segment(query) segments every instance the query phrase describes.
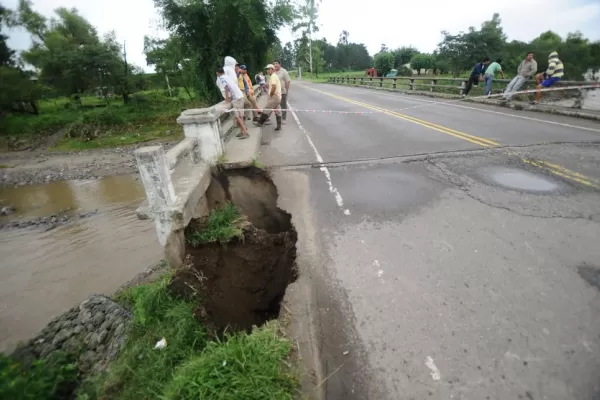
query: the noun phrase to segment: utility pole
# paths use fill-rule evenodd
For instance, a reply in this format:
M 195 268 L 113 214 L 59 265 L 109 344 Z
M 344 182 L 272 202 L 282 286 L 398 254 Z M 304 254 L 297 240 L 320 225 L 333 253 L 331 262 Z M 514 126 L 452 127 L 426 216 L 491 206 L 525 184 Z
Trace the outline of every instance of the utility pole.
M 122 93 L 123 99 L 124 104 L 128 104 L 129 100 L 129 96 L 128 77 L 129 73 L 128 68 L 127 58 L 126 47 L 126 42 L 125 40 L 123 45 L 123 49 L 124 69 L 125 67 L 124 74 L 125 77 L 122 89 Z

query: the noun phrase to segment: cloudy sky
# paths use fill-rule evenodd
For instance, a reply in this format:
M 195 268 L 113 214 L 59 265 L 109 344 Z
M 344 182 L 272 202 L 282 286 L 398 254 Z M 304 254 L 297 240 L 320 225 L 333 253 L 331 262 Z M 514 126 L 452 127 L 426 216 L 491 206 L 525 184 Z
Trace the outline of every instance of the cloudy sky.
M 527 41 L 550 29 L 563 36 L 570 32 L 578 30 L 591 40 L 600 40 L 600 0 L 502 0 L 495 2 L 475 2 L 471 0 L 436 0 L 414 1 L 382 0 L 359 1 L 355 0 L 323 0 L 320 6 L 319 17 L 320 30 L 314 37 L 325 37 L 331 42 L 336 43 L 342 30 L 350 31 L 350 41 L 365 43 L 372 54 L 378 51 L 382 42 L 391 48 L 407 45 L 412 45 L 425 52 L 432 52 L 441 39 L 440 30 L 455 32 L 467 30 L 469 26 L 478 26 L 496 12 L 500 14 L 505 32 L 511 39 Z M 114 30 L 119 40 L 127 42 L 128 58 L 132 63 L 147 69 L 143 52 L 143 35 L 165 35 L 158 27 L 159 18 L 151 0 L 33 0 L 34 8 L 45 15 L 50 16 L 53 10 L 61 6 L 69 8 L 74 7 L 102 33 Z M 27 48 L 30 42 L 28 35 L 20 29 L 10 32 L 10 46 L 19 49 Z M 288 28 L 280 31 L 280 39 L 284 42 L 293 38 Z M 15 8 L 18 0 L 2 0 L 6 7 Z

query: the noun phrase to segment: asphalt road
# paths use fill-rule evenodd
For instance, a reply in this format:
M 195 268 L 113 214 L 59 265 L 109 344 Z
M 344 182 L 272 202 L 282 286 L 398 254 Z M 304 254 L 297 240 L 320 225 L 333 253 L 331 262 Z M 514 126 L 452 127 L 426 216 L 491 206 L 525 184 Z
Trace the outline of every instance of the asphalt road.
M 304 278 L 309 280 L 316 299 L 316 332 L 328 399 L 600 399 L 600 123 L 458 102 L 440 103 L 432 99 L 355 88 L 294 82 L 288 99 L 295 110 L 280 134 L 265 128 L 261 160 L 272 167 L 282 206 L 291 211 L 299 233 L 299 266 Z

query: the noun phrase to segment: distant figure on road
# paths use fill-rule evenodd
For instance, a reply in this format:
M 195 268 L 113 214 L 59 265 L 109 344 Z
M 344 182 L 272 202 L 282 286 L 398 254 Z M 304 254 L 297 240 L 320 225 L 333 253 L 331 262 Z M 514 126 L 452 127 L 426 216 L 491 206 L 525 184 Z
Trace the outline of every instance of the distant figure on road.
M 273 64 L 270 64 L 266 66 L 267 71 L 270 76 L 269 81 L 269 97 L 258 122 L 253 123 L 257 126 L 262 127 L 269 117 L 273 110 L 275 112 L 277 124 L 275 130 L 277 131 L 281 130 L 281 121 L 282 121 L 280 104 L 281 102 L 282 89 L 280 80 L 275 72 L 275 68 Z
M 473 85 L 477 86 L 479 82 L 483 80 L 483 76 L 488 65 L 490 61 L 489 57 L 485 57 L 482 61 L 476 64 L 472 71 L 469 79 L 466 85 L 464 92 L 461 97 L 467 96 Z
M 534 52 L 529 52 L 524 60 L 520 64 L 517 71 L 517 74 L 511 81 L 507 86 L 504 92 L 503 99 L 507 101 L 510 101 L 514 93 L 515 92 L 519 91 L 519 90 L 527 80 L 531 79 L 537 72 L 537 63 L 534 58 Z
M 554 51 L 549 54 L 548 61 L 548 66 L 547 70 L 543 73 L 536 75 L 537 87 L 536 96 L 536 100 L 531 102 L 531 104 L 539 104 L 541 100 L 542 92 L 542 88 L 548 88 L 559 81 L 564 75 L 564 66 L 562 62 L 558 57 L 558 53 Z
M 241 139 L 245 139 L 249 137 L 249 133 L 244 123 L 244 97 L 242 92 L 239 88 L 237 82 L 228 75 L 225 74 L 224 68 L 220 67 L 216 71 L 219 83 L 219 86 L 223 88 L 226 103 L 231 103 L 233 109 L 232 113 L 237 124 L 240 129 L 240 133 L 236 136 Z
M 501 59 L 497 59 L 497 60 L 489 65 L 485 71 L 484 76 L 485 85 L 484 94 L 489 97 L 492 91 L 492 83 L 494 79 L 496 73 L 499 72 L 503 80 L 504 78 L 504 74 L 501 65 Z
M 286 124 L 287 110 L 288 106 L 287 101 L 289 89 L 291 81 L 289 74 L 287 70 L 281 67 L 279 60 L 274 60 L 273 64 L 275 68 L 275 72 L 280 81 L 281 85 L 282 97 L 281 103 L 282 113 L 282 119 L 284 124 Z
M 260 88 L 263 92 L 263 94 L 268 94 L 267 84 L 266 83 L 266 79 L 262 71 L 259 72 L 259 73 L 255 75 L 255 80 L 258 85 L 260 85 Z

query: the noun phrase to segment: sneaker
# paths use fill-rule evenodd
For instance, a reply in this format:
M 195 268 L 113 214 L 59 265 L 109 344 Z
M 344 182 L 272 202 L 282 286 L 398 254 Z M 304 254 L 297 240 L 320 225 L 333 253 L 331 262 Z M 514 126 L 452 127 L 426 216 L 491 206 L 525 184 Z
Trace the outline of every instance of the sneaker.
M 536 101 L 534 100 L 529 103 L 532 105 L 536 105 L 540 104 Z
M 249 133 L 245 133 L 247 134 L 243 134 L 237 137 L 241 140 L 246 139 L 248 139 L 250 137 Z
M 287 120 L 285 119 L 283 119 L 282 122 L 282 124 L 286 125 L 287 124 Z
M 465 98 L 467 96 L 465 94 L 461 94 L 461 98 Z

